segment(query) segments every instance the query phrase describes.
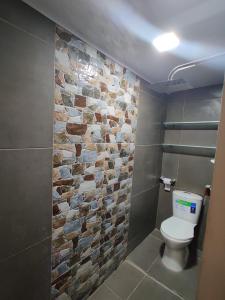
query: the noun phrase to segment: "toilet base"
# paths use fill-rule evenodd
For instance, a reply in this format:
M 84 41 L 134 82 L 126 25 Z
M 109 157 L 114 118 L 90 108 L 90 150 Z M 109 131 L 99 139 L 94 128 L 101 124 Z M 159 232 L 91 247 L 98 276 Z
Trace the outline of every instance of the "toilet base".
M 173 272 L 178 272 L 182 271 L 185 267 L 186 266 L 189 254 L 189 250 L 188 247 L 180 248 L 179 249 L 169 248 L 166 244 L 165 247 L 164 253 L 162 258 L 162 262 L 164 266 L 170 270 L 175 271 Z

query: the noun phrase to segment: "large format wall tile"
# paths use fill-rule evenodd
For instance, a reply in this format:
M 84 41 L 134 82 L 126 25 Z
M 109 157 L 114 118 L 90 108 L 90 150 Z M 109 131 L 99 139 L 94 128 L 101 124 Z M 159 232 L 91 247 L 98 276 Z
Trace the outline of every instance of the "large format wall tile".
M 138 114 L 137 130 L 137 134 L 136 145 L 142 145 L 161 144 L 163 131 L 162 128 L 162 121 L 164 110 L 164 102 L 163 98 L 159 97 L 158 95 L 154 95 L 150 90 L 146 89 L 141 89 L 140 96 L 140 100 Z
M 8 300 L 22 299 L 37 300 L 50 300 L 50 291 L 51 267 L 49 258 L 51 254 L 51 237 L 38 244 L 8 259 L 0 264 L 1 273 L 0 274 L 0 291 L 1 299 Z
M 172 193 L 164 190 L 164 187 L 161 183 L 159 191 L 158 205 L 157 214 L 156 226 L 159 230 L 160 229 L 161 223 L 166 219 L 172 216 Z
M 204 194 L 205 185 L 210 185 L 212 181 L 213 165 L 210 161 L 210 158 L 204 157 L 200 157 L 184 155 L 180 155 L 179 166 L 179 175 L 177 185 L 181 188 L 185 190 L 190 191 L 195 193 Z
M 221 100 L 222 86 L 213 86 L 215 87 L 201 88 L 192 90 L 186 93 L 184 97 L 185 101 L 184 106 L 183 121 L 215 121 L 220 119 L 221 104 Z
M 29 34 L 31 34 L 44 41 L 53 45 L 54 43 L 54 38 L 55 24 L 47 18 L 20 0 L 9 0 L 5 1 L 0 1 L 0 17 L 10 23 L 25 31 Z
M 1 38 L 4 44 L 0 49 L 1 63 L 1 67 L 0 71 L 1 77 L 0 85 L 1 95 L 0 126 L 0 148 L 17 148 L 40 147 L 52 147 L 52 117 L 53 77 L 53 70 L 54 54 L 52 45 L 47 44 L 4 22 L 0 21 L 0 32 Z
M 189 90 L 185 92 L 180 92 L 170 95 L 167 100 L 167 121 L 216 121 L 220 119 L 221 99 L 222 86 L 212 86 L 197 89 Z M 211 184 L 213 171 L 213 166 L 210 162 L 210 158 L 187 155 L 183 155 L 164 153 L 163 156 L 162 171 L 162 175 L 171 178 L 177 179 L 175 188 L 203 194 L 206 184 Z M 216 130 L 166 130 L 164 143 L 172 144 L 174 143 L 199 146 L 216 146 L 217 132 Z M 172 215 L 172 193 L 169 194 L 163 191 L 163 187 L 161 186 L 159 197 L 157 217 L 157 227 L 159 228 L 162 221 Z M 202 211 L 202 216 L 198 226 L 198 233 L 196 230 L 196 239 L 198 247 L 202 248 L 204 234 L 207 214 L 207 204 Z
M 0 220 L 1 225 L 0 234 L 1 238 L 4 243 L 0 250 L 0 260 L 3 260 L 10 256 L 43 239 L 51 235 L 51 167 L 52 149 L 46 149 L 38 150 L 33 149 L 29 150 L 0 150 L 1 164 L 0 172 L 1 192 L 1 197 Z
M 131 194 L 137 117 L 137 106 L 139 98 L 139 81 L 135 75 L 112 61 L 99 52 L 69 33 L 57 27 L 55 57 L 55 97 L 54 130 L 53 183 L 53 220 L 52 253 L 52 298 L 56 299 L 63 293 L 69 295 L 74 299 L 82 299 L 92 292 L 119 264 L 125 256 L 127 248 L 129 211 Z
M 138 146 L 137 144 L 135 153 L 134 176 L 132 194 L 135 195 L 146 190 L 148 190 L 155 186 L 159 181 L 160 174 L 161 170 L 161 163 L 162 153 L 161 146 Z
M 205 146 L 216 146 L 217 138 L 217 130 L 181 130 L 181 135 L 180 144 L 186 145 Z
M 166 114 L 166 121 L 169 122 L 178 122 L 182 121 L 183 115 L 184 98 L 182 94 L 180 93 L 174 93 L 173 95 L 167 96 L 165 101 L 167 105 Z
M 158 195 L 158 190 L 159 186 L 157 185 L 151 189 L 132 197 L 131 202 L 130 222 L 129 231 L 129 248 L 135 248 L 141 240 L 143 240 L 155 227 L 157 209 Z

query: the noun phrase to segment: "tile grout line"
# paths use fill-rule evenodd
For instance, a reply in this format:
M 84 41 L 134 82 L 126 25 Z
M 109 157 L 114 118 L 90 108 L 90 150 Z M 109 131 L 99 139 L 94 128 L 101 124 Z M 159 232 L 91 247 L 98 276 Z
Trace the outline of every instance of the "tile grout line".
M 151 147 L 158 146 L 162 146 L 162 143 L 158 143 L 160 144 L 135 144 L 136 147 Z
M 147 272 L 142 269 L 134 263 L 128 259 L 125 261 L 127 263 L 134 268 L 140 272 L 146 277 L 148 275 Z
M 129 264 L 139 271 L 143 274 L 145 275 L 143 279 L 141 280 L 142 282 L 144 278 L 148 278 L 152 280 L 162 287 L 163 288 L 167 290 L 174 295 L 178 297 L 180 298 L 178 299 L 185 300 L 182 296 L 181 296 L 175 291 L 170 289 L 170 288 L 163 284 L 159 281 L 155 279 L 155 278 L 151 276 L 147 273 L 148 272 L 149 272 L 152 267 L 156 262 L 158 260 L 159 256 L 157 254 L 157 256 L 154 260 L 150 266 L 147 272 L 142 269 L 132 262 L 128 260 L 127 261 L 128 265 Z M 136 290 L 137 286 L 136 287 L 133 291 Z M 129 294 L 129 297 L 127 299 L 131 296 Z M 140 283 L 139 281 L 138 286 Z M 132 291 L 131 295 L 133 293 Z
M 160 285 L 160 286 L 169 291 L 173 294 L 180 298 L 182 300 L 186 300 L 180 296 L 177 292 L 172 290 L 168 287 L 156 279 L 152 276 L 151 277 L 150 272 L 150 271 L 153 266 L 157 261 L 159 258 L 160 260 L 160 255 L 157 255 L 157 256 L 149 268 L 147 272 L 148 272 L 149 272 L 149 273 L 147 273 L 147 277 L 151 279 Z
M 149 188 L 137 193 L 132 195 L 132 197 L 134 197 L 139 196 L 139 195 L 148 191 L 150 191 L 157 187 L 159 184 L 160 183 L 156 183 L 153 187 Z
M 172 294 L 177 297 L 181 300 L 185 300 L 182 296 L 178 294 L 175 290 L 171 290 L 170 288 L 159 281 L 152 276 L 150 276 L 149 273 L 147 277 L 152 280 L 163 288 L 168 291 Z
M 131 297 L 135 292 L 141 284 L 145 278 L 145 275 L 138 283 L 136 286 L 129 295 L 126 299 L 127 300 L 129 300 Z
M 41 240 L 35 243 L 34 243 L 27 247 L 21 250 L 16 253 L 13 254 L 9 256 L 4 259 L 0 260 L 0 264 L 3 263 L 8 260 L 29 250 L 37 246 L 46 241 L 47 241 L 47 240 L 52 238 L 52 235 L 50 235 Z
M 149 276 L 148 272 L 150 271 L 153 266 L 157 261 L 160 257 L 160 255 L 158 254 L 150 266 L 147 271 L 147 276 Z
M 32 150 L 51 150 L 49 149 L 53 150 L 53 147 L 28 147 L 26 148 L 0 148 L 0 151 L 17 151 Z
M 27 31 L 20 27 L 1 17 L 0 16 L 0 21 L 1 21 L 6 24 L 13 27 L 15 29 L 19 30 L 19 31 L 24 33 L 41 42 L 45 44 L 46 45 L 50 45 L 52 44 L 47 41 L 39 37 L 34 34 L 30 33 L 32 32 Z
M 122 298 L 111 288 L 105 283 L 107 282 L 104 282 L 103 285 L 116 296 L 117 296 L 117 298 L 122 300 Z

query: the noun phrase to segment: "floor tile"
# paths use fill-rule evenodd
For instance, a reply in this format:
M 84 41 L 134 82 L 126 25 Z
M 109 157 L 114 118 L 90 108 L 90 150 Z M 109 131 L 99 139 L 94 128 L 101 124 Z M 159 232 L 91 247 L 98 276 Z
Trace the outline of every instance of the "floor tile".
M 161 286 L 150 278 L 144 278 L 140 285 L 137 288 L 134 292 L 129 298 L 129 300 L 179 300 L 180 298 L 176 296 L 166 289 Z
M 151 234 L 152 236 L 157 238 L 161 240 L 162 242 L 163 240 L 163 238 L 159 229 L 155 228 L 152 232 Z
M 131 261 L 141 268 L 145 271 L 149 269 L 151 265 L 157 257 L 159 255 L 161 246 L 162 246 L 163 242 L 156 238 L 151 235 L 150 235 L 145 238 L 145 239 L 139 246 L 135 248 L 133 252 L 131 252 L 127 258 L 127 260 Z
M 105 284 L 123 299 L 126 299 L 141 280 L 144 276 L 144 274 L 125 262 L 105 281 Z
M 173 272 L 169 270 L 164 267 L 161 261 L 160 257 L 153 265 L 150 269 L 149 274 L 157 280 L 172 290 L 176 291 L 179 295 L 185 298 L 185 300 L 194 300 L 195 298 L 196 291 L 197 287 L 198 273 L 198 267 L 197 265 L 193 266 L 189 269 L 186 269 L 179 273 Z
M 106 285 L 102 284 L 88 299 L 89 300 L 119 300 L 120 298 L 109 289 Z

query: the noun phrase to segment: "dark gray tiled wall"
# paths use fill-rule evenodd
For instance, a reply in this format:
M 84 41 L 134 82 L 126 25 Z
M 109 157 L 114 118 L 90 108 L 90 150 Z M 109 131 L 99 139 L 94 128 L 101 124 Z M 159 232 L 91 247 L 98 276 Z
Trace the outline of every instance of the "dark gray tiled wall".
M 157 207 L 159 184 L 159 179 L 161 172 L 162 152 L 160 144 L 162 143 L 163 137 L 162 122 L 165 116 L 165 110 L 164 99 L 151 91 L 146 83 L 142 80 L 141 87 L 139 109 L 138 115 L 136 139 L 135 158 L 133 185 L 131 204 L 129 235 L 129 241 L 128 250 L 129 252 L 137 246 L 155 227 Z
M 221 98 L 222 86 L 212 86 L 210 87 L 195 89 L 184 92 L 175 93 L 167 98 L 167 110 L 166 121 L 216 121 L 220 119 Z M 166 153 L 164 153 L 163 156 L 162 171 L 162 175 L 168 177 L 177 179 L 176 188 L 178 189 L 187 190 L 196 193 L 203 194 L 205 185 L 207 184 L 211 184 L 213 171 L 213 166 L 210 162 L 210 158 Z M 165 133 L 164 143 L 204 146 L 216 146 L 217 132 L 216 130 L 167 130 Z M 161 222 L 172 215 L 172 194 L 170 193 L 164 192 L 163 187 L 160 187 L 159 196 L 157 218 L 157 227 L 160 228 Z M 199 248 L 202 249 L 207 211 L 207 202 L 203 209 L 201 221 L 199 223 L 199 233 L 197 237 L 197 243 Z
M 54 65 L 54 24 L 19 0 L 8 0 L 0 2 L 0 24 L 1 46 L 0 51 L 1 79 L 0 83 L 1 97 L 0 124 L 0 155 L 1 159 L 0 178 L 2 190 L 0 216 L 1 230 L 0 234 L 2 243 L 0 254 L 1 281 L 0 292 L 1 298 L 9 300 L 19 299 L 50 300 L 51 221 L 51 183 L 52 161 L 52 119 L 53 101 Z

